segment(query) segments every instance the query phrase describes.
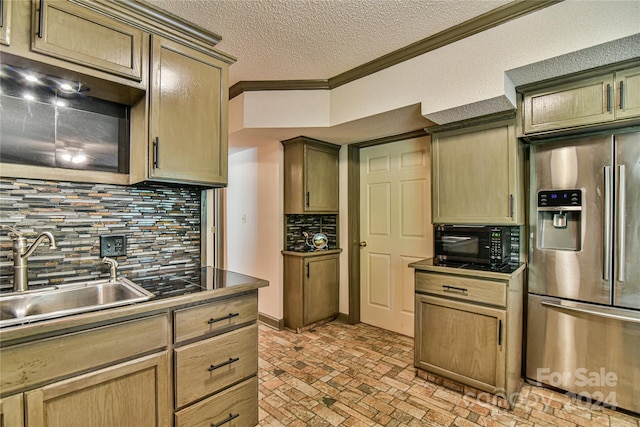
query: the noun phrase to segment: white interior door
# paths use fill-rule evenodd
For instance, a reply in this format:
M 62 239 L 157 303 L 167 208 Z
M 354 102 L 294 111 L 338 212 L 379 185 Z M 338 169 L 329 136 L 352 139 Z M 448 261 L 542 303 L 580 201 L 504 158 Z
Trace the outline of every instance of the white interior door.
M 414 270 L 408 267 L 409 263 L 432 256 L 433 248 L 433 228 L 431 223 L 430 168 L 429 136 L 366 148 L 360 150 L 360 184 L 361 273 L 361 321 L 365 323 L 410 336 L 414 334 Z

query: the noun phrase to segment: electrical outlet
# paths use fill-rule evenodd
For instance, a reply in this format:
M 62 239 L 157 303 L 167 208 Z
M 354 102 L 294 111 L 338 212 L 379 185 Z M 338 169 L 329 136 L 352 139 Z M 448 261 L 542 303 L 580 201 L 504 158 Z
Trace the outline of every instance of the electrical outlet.
M 100 256 L 103 257 L 126 256 L 126 235 L 109 235 L 107 236 L 100 236 Z

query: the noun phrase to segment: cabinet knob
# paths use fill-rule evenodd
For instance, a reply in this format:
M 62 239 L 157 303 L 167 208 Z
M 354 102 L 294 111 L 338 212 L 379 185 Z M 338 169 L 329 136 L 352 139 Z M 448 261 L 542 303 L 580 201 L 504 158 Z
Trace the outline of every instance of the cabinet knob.
M 360 247 L 365 247 L 367 246 L 367 242 L 365 241 L 361 241 L 359 244 Z

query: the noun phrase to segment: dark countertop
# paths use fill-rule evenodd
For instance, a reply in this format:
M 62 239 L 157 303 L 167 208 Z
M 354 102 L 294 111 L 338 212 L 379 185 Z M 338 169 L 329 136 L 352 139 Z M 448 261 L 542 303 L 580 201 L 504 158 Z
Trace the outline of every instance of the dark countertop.
M 165 272 L 159 269 L 155 271 L 147 271 L 140 275 L 127 275 L 127 278 L 147 290 L 153 293 L 154 297 L 149 301 L 209 291 L 213 291 L 223 289 L 233 289 L 235 287 L 262 280 L 254 277 L 226 270 L 210 267 L 203 267 L 201 268 L 194 268 L 180 269 L 169 272 Z
M 517 265 L 510 265 L 506 268 L 500 271 L 492 270 L 485 266 L 479 266 L 467 264 L 444 264 L 433 257 L 410 263 L 408 266 L 417 270 L 466 276 L 482 278 L 490 278 L 494 279 L 507 280 L 520 274 L 526 267 L 526 263 L 520 263 Z
M 152 298 L 146 301 L 118 307 L 88 312 L 69 316 L 5 327 L 0 329 L 0 340 L 4 345 L 10 342 L 19 342 L 104 325 L 173 309 L 182 306 L 186 306 L 257 290 L 270 284 L 266 280 L 230 271 L 211 267 L 196 267 L 184 269 L 173 269 L 169 272 L 162 269 L 149 270 L 136 274 L 122 271 L 120 275 L 129 279 L 154 294 Z
M 283 255 L 296 256 L 305 257 L 314 256 L 318 256 L 334 254 L 341 253 L 343 249 L 337 248 L 339 249 L 323 249 L 319 250 L 297 251 L 292 251 L 284 250 L 281 252 Z

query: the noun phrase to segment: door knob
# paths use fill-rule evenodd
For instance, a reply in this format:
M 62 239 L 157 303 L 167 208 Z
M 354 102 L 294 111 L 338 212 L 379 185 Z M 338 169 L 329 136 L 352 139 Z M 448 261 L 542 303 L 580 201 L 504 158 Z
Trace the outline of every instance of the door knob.
M 367 242 L 365 241 L 361 241 L 359 244 L 360 247 L 365 247 L 367 246 Z

